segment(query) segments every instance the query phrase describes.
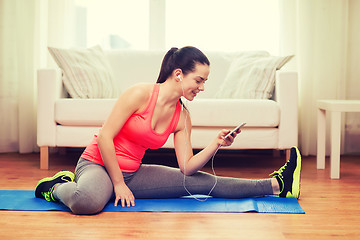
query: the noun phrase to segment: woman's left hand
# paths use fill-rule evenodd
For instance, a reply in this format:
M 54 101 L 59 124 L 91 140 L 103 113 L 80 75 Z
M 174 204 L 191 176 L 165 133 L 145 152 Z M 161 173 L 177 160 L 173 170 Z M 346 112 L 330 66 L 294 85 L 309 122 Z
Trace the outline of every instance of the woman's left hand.
M 225 136 L 232 131 L 225 129 L 223 129 L 218 135 L 217 139 L 217 143 L 222 146 L 230 146 L 233 142 L 235 138 L 241 131 L 240 129 L 236 132 L 233 133 L 226 138 L 225 137 Z

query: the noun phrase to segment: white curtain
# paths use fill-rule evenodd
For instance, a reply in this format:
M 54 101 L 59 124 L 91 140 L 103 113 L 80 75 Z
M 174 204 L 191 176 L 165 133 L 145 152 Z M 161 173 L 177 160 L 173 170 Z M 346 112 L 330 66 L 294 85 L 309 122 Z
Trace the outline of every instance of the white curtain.
M 63 1 L 49 0 L 0 0 L 0 133 L 0 152 L 19 152 L 23 153 L 37 151 L 36 138 L 36 96 L 37 92 L 36 83 L 36 70 L 41 67 L 46 67 L 48 63 L 47 45 L 51 44 L 66 47 L 70 45 L 72 34 L 64 34 L 71 31 L 70 24 L 63 24 L 71 21 L 72 0 Z
M 347 82 L 346 93 L 347 99 L 360 99 L 360 70 L 359 66 L 360 58 L 360 13 L 360 1 L 356 0 L 349 0 L 349 36 L 348 45 L 347 78 Z M 345 145 L 344 150 L 348 153 L 360 153 L 360 113 L 347 113 L 346 116 L 345 139 Z
M 360 97 L 349 94 L 348 89 L 357 88 L 357 92 L 360 92 L 359 82 L 349 78 L 348 70 L 353 61 L 348 56 L 350 52 L 356 51 L 360 55 L 360 48 L 349 49 L 349 39 L 355 31 L 355 27 L 349 28 L 350 23 L 353 25 L 358 23 L 352 22 L 348 23 L 350 18 L 349 9 L 356 6 L 359 13 L 360 6 L 353 1 L 343 0 L 281 0 L 280 9 L 281 7 L 281 54 L 296 54 L 296 59 L 288 66 L 299 72 L 299 143 L 301 150 L 304 155 L 316 155 L 317 123 L 317 114 L 316 101 L 319 99 L 352 99 Z M 343 121 L 343 131 L 342 143 L 344 143 L 345 121 Z M 329 149 L 329 141 L 326 148 Z
M 32 1 L 21 1 L 1 0 L 1 4 L 0 8 L 1 14 L 1 31 L 0 52 L 1 52 L 0 73 L 1 105 L 0 103 L 1 120 L 0 124 L 1 138 L 0 144 L 2 152 L 7 151 L 15 151 L 30 152 L 34 150 L 36 129 L 35 114 L 35 77 L 33 69 L 37 67 L 39 57 L 36 53 L 35 32 L 34 28 L 36 20 L 35 14 L 36 6 Z

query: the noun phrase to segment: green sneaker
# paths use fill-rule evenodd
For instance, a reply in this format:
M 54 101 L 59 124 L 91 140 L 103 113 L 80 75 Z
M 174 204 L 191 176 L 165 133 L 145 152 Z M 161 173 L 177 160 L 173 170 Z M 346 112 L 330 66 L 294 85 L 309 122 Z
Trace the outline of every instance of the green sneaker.
M 52 201 L 56 202 L 57 200 L 54 198 L 53 193 L 54 187 L 59 184 L 62 183 L 74 181 L 75 177 L 75 174 L 69 171 L 61 171 L 57 173 L 52 177 L 49 177 L 41 179 L 37 184 L 35 191 L 35 196 L 38 198 L 42 198 L 48 201 Z
M 294 198 L 299 198 L 300 192 L 300 185 L 301 163 L 301 156 L 299 151 L 297 147 L 292 147 L 291 149 L 290 158 L 279 170 L 272 173 L 269 175 L 276 178 L 279 183 L 280 188 L 280 192 L 279 197 Z

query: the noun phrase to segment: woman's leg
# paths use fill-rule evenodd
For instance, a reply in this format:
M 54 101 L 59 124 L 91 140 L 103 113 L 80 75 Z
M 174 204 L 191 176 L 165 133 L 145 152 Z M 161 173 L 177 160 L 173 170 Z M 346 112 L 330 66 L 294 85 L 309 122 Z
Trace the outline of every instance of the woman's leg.
M 84 159 L 80 159 L 75 170 L 75 175 L 76 177 L 74 182 L 69 182 L 57 185 L 53 193 L 55 199 L 59 200 L 71 209 L 74 214 L 94 214 L 100 212 L 108 202 L 112 196 L 113 192 L 113 186 L 111 180 L 104 167 Z
M 146 165 L 144 163 L 129 182 L 128 186 L 136 198 L 174 198 L 189 195 L 184 186 L 184 184 L 191 194 L 208 194 L 214 185 L 216 176 L 200 171 L 191 176 L 186 176 L 185 181 L 184 180 L 184 176 L 179 169 L 157 165 Z M 233 198 L 256 197 L 274 194 L 271 179 L 256 180 L 232 178 L 228 177 L 217 177 L 217 183 L 211 194 L 212 197 Z
M 298 198 L 300 193 L 301 157 L 300 151 L 295 147 L 291 147 L 290 159 L 279 170 L 272 173 L 272 178 L 257 180 L 244 179 L 225 177 L 216 177 L 210 174 L 206 173 L 200 171 L 191 176 L 186 176 L 185 180 L 183 175 L 179 169 L 155 165 L 142 165 L 138 171 L 134 175 L 131 181 L 127 183 L 136 198 L 165 198 L 186 196 L 188 194 L 184 186 L 185 186 L 191 194 L 208 194 L 213 187 L 217 178 L 217 183 L 211 193 L 213 197 L 233 198 L 256 197 L 278 194 L 282 197 Z

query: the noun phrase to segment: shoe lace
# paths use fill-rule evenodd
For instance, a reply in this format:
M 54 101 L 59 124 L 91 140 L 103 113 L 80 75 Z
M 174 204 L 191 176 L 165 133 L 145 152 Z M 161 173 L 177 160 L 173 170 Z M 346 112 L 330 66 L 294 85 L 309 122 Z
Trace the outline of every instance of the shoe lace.
M 56 184 L 47 192 L 42 192 L 41 194 L 44 196 L 45 200 L 50 201 L 56 201 L 53 196 L 53 192 L 55 187 L 57 184 Z
M 41 194 L 44 196 L 45 200 L 50 201 L 51 201 L 51 193 L 47 192 L 42 192 Z
M 282 173 L 286 167 L 288 162 L 286 162 L 285 165 L 283 165 L 279 170 L 272 172 L 274 173 L 269 174 L 269 176 L 279 175 L 282 176 Z

